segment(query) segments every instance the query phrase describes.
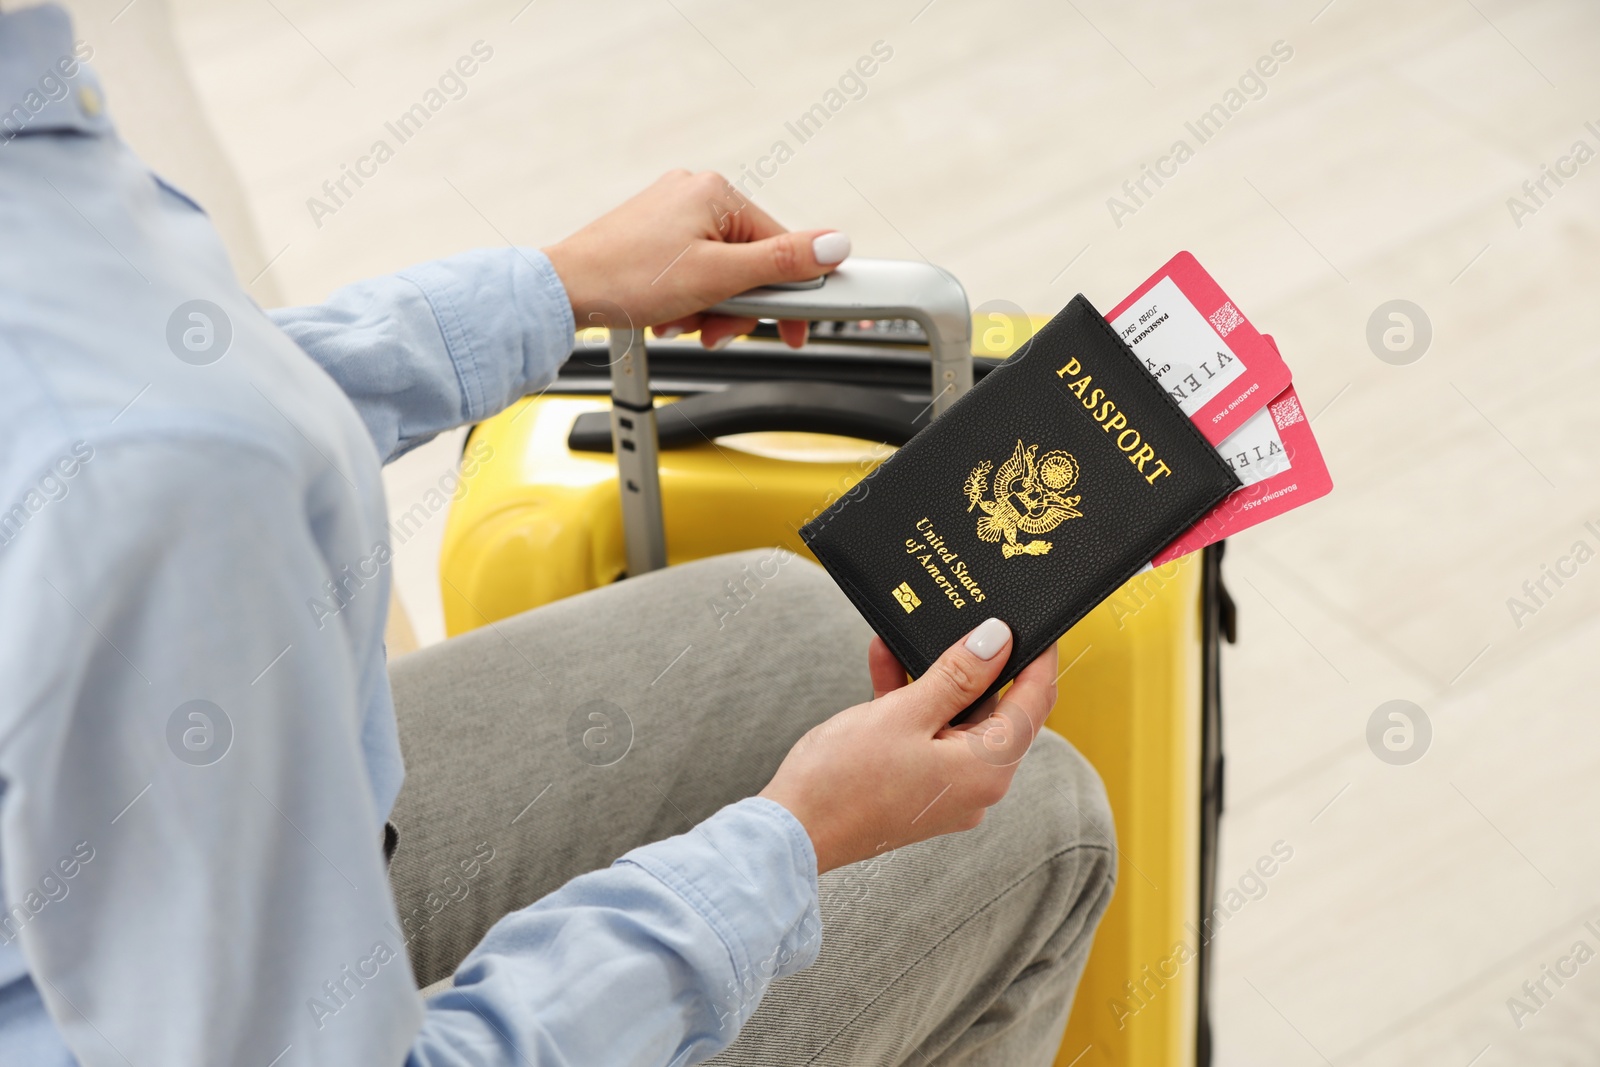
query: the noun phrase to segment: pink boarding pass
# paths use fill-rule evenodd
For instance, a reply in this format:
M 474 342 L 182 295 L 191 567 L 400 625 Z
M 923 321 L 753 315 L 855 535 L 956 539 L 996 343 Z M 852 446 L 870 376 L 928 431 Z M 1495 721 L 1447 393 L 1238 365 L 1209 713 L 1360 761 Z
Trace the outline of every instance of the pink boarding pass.
M 1250 419 L 1217 448 L 1244 483 L 1153 559 L 1152 566 L 1159 566 L 1219 541 L 1328 494 L 1334 485 L 1294 389 L 1290 386 Z
M 1291 384 L 1291 372 L 1275 348 L 1257 331 L 1188 251 L 1178 253 L 1107 316 L 1116 332 L 1214 447 L 1221 444 Z

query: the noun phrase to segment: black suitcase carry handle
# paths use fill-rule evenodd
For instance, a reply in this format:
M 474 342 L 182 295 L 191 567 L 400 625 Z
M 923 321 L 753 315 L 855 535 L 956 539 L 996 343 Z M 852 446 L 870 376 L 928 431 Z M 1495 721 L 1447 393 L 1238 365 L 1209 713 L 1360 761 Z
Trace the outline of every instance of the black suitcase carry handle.
M 659 448 L 667 449 L 691 446 L 725 435 L 765 431 L 792 431 L 840 435 L 902 446 L 931 419 L 931 404 L 870 387 L 790 380 L 735 385 L 720 391 L 700 394 L 655 408 Z M 566 443 L 572 451 L 610 453 L 614 448 L 610 412 L 584 412 L 575 419 Z

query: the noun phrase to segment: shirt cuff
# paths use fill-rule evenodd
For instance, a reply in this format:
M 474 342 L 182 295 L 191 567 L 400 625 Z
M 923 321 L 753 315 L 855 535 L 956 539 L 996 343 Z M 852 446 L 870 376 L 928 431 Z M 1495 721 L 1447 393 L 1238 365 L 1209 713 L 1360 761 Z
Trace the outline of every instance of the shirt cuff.
M 418 287 L 431 307 L 461 387 L 463 422 L 481 421 L 549 383 L 574 349 L 575 324 L 568 294 L 548 257 L 536 248 L 483 249 L 446 260 L 420 264 L 397 275 Z
M 677 839 L 635 849 L 616 862 L 642 867 L 687 902 L 716 932 L 730 955 L 734 978 L 722 1012 L 740 1027 L 751 1015 L 767 987 L 776 978 L 796 973 L 814 963 L 821 949 L 822 931 L 818 902 L 817 859 L 808 833 L 791 812 L 772 800 L 754 796 L 728 806 Z

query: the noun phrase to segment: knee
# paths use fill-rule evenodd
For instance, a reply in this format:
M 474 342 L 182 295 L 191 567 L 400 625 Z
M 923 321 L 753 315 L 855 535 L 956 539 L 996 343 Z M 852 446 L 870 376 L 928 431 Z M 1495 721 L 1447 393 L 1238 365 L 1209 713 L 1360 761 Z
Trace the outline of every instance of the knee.
M 724 649 L 725 670 L 745 677 L 752 663 L 759 664 L 764 685 L 750 698 L 782 705 L 797 723 L 813 724 L 845 707 L 872 698 L 866 651 L 873 631 L 826 571 L 805 557 L 781 547 L 767 547 L 723 555 L 667 569 L 684 573 L 681 581 L 691 584 L 710 605 L 710 615 L 702 616 L 708 645 Z M 749 689 L 747 680 L 739 681 L 741 690 Z
M 807 558 L 781 546 L 770 546 L 731 553 L 715 558 L 720 569 L 733 573 L 736 584 L 741 582 L 754 590 L 781 591 L 790 586 L 808 587 L 820 584 L 832 584 L 825 571 Z
M 785 628 L 801 641 L 811 634 L 846 634 L 864 641 L 871 633 L 862 618 L 825 570 L 811 560 L 780 545 L 732 553 L 702 562 L 715 570 L 727 615 L 742 613 L 745 607 L 759 608 L 758 614 L 769 621 L 781 619 Z
M 1031 851 L 1074 870 L 1083 881 L 1082 894 L 1093 899 L 1103 891 L 1107 899 L 1116 879 L 1116 831 L 1104 784 L 1093 766 L 1064 738 L 1050 730 L 1043 730 L 1020 765 L 1011 790 L 1003 804 L 1010 805 L 1026 816 L 1029 832 L 1038 836 Z
M 730 573 L 736 584 L 741 581 L 754 590 L 814 590 L 824 588 L 835 588 L 827 572 L 810 559 L 783 546 L 771 546 L 740 551 L 712 558 L 720 570 Z

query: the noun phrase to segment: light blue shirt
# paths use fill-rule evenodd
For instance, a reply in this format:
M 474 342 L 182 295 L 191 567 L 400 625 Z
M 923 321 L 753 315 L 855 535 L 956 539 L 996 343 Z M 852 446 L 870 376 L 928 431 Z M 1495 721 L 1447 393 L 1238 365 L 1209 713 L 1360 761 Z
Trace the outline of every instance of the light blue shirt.
M 264 314 L 243 291 L 206 216 L 152 173 L 114 136 L 94 74 L 77 61 L 66 14 L 43 6 L 0 16 L 0 904 L 0 1064 L 129 1066 L 680 1064 L 709 1057 L 731 1041 L 772 978 L 809 965 L 819 948 L 815 856 L 803 828 L 779 805 L 753 798 L 726 808 L 687 834 L 639 849 L 499 922 L 456 972 L 454 989 L 423 1003 L 411 977 L 379 842 L 403 774 L 382 643 L 390 580 L 380 465 L 446 428 L 484 418 L 550 380 L 574 341 L 571 308 L 548 259 L 533 249 L 475 252 L 346 288 L 322 306 Z

